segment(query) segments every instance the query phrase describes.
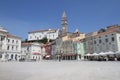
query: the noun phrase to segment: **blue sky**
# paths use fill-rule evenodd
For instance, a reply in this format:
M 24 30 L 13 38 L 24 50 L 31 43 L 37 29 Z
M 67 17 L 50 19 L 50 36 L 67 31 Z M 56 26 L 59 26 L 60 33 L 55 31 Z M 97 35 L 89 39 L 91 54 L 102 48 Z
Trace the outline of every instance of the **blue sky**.
M 61 17 L 64 10 L 66 11 L 68 22 L 69 32 L 74 32 L 76 28 L 78 28 L 80 32 L 86 33 L 95 31 L 101 28 L 104 28 L 111 25 L 118 24 L 120 25 L 120 0 L 0 0 L 0 25 L 1 25 L 6 28 L 9 32 L 22 38 L 23 40 L 27 38 L 27 36 L 28 32 L 34 30 L 49 29 L 49 28 L 53 29 L 57 29 L 57 28 L 61 29 Z

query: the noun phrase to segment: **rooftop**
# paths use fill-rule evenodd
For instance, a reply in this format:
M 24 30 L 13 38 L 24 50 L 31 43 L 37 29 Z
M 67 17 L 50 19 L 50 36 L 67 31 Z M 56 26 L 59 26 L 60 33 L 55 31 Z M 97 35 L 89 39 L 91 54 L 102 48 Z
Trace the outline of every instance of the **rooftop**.
M 25 42 L 20 44 L 22 45 L 20 46 L 28 46 L 32 44 L 33 43 L 29 43 Z
M 45 30 L 36 30 L 28 32 L 29 33 L 33 33 L 42 32 L 53 31 L 55 32 L 59 29 L 47 29 Z
M 13 38 L 22 39 L 19 37 L 8 33 L 7 36 Z
M 97 34 L 96 36 L 95 34 L 95 37 L 103 35 L 112 33 L 117 32 L 115 33 L 120 33 L 120 26 L 118 25 L 113 25 L 111 26 L 110 26 L 105 29 L 100 29 Z

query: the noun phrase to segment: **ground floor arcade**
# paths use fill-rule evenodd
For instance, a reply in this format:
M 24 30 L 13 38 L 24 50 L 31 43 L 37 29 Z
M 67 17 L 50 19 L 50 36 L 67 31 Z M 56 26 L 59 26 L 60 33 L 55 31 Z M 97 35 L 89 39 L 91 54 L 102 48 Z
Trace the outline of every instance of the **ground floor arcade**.
M 61 54 L 57 55 L 56 56 L 57 59 L 66 60 L 78 60 L 82 59 L 81 55 L 79 54 L 64 54 L 60 55 Z
M 20 53 L 18 52 L 0 52 L 0 61 L 16 61 L 20 59 L 21 59 Z

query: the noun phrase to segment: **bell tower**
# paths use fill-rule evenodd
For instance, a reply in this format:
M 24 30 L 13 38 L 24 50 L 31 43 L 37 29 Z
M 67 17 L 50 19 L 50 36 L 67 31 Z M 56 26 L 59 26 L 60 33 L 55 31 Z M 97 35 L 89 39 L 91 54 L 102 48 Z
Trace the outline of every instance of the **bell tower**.
M 64 10 L 62 17 L 62 34 L 66 33 L 68 30 L 68 26 L 67 19 L 65 11 Z

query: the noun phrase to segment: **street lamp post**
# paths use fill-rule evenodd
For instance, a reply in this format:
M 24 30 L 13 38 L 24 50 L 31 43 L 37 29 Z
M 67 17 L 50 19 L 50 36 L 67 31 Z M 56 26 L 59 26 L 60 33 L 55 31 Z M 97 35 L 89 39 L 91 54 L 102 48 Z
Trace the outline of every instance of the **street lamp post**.
M 63 57 L 63 55 L 62 57 L 63 52 L 61 48 L 59 56 L 59 61 L 61 61 Z

